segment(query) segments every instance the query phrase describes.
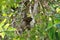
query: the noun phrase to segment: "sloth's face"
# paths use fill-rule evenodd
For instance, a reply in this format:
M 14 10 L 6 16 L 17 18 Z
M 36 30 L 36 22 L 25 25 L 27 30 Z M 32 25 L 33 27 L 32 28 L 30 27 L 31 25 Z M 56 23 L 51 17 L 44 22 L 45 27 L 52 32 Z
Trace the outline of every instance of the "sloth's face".
M 22 20 L 27 24 L 25 25 L 29 25 L 32 20 L 32 18 L 31 17 L 27 17 Z
M 31 17 L 27 17 L 23 19 L 25 22 L 29 22 L 29 24 L 32 20 L 32 18 Z
M 32 20 L 32 18 L 28 18 L 28 20 L 26 21 L 31 22 Z

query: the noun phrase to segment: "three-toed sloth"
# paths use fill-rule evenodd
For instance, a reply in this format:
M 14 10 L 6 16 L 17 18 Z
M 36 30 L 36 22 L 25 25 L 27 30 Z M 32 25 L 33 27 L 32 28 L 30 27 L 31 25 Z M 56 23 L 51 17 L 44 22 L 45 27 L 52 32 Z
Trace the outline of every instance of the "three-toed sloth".
M 30 30 L 31 28 L 30 23 L 32 20 L 32 18 L 30 17 L 25 17 L 27 18 L 23 18 L 23 20 L 21 24 L 21 27 L 24 31 L 26 29 Z
M 31 23 L 32 19 L 31 17 L 30 17 L 27 17 L 23 18 L 23 19 L 21 23 L 20 27 L 17 28 L 18 33 L 20 33 L 20 34 L 26 30 L 26 29 L 29 30 L 31 29 L 30 21 Z

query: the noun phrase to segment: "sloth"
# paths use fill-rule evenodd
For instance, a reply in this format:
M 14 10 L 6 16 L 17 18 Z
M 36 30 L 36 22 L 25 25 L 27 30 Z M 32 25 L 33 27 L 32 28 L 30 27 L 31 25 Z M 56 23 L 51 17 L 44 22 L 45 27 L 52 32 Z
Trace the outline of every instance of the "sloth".
M 31 28 L 30 23 L 32 20 L 32 18 L 30 17 L 26 17 L 25 19 L 24 17 L 21 25 L 21 27 L 24 31 L 26 29 L 30 30 Z
M 18 27 L 16 33 L 18 34 L 22 34 L 26 29 L 29 30 L 31 29 L 30 21 L 31 23 L 32 19 L 31 17 L 30 17 L 27 17 L 23 18 L 23 19 L 21 23 L 20 27 Z

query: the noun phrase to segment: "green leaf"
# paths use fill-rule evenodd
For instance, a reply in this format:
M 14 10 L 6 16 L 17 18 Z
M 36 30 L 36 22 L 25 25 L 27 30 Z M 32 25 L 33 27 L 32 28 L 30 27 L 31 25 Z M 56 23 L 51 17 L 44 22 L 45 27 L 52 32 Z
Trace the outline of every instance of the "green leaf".
M 16 29 L 12 27 L 10 27 L 9 26 L 8 31 L 15 31 Z
M 6 31 L 9 26 L 9 23 L 7 23 L 4 27 L 4 28 Z
M 58 31 L 58 35 L 59 39 L 60 40 L 60 28 Z
M 0 24 L 0 27 L 2 27 L 6 21 L 8 19 L 4 19 Z
M 14 14 L 12 13 L 10 13 L 9 16 L 10 17 Z
M 6 13 L 1 14 L 5 17 L 6 15 L 7 17 L 7 13 Z
M 1 32 L 3 33 L 0 33 L 0 37 L 1 35 L 3 39 L 5 35 L 5 32 Z
M 55 38 L 55 30 L 53 26 L 52 28 L 50 28 L 49 32 L 48 30 L 48 35 L 50 40 L 55 40 L 56 36 Z
M 59 13 L 60 13 L 60 8 L 56 8 L 56 12 Z

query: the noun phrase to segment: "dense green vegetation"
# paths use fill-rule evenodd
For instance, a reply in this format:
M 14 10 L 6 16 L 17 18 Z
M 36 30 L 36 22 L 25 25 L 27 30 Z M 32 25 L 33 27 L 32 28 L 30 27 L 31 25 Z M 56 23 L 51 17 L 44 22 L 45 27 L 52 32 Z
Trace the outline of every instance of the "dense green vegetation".
M 23 5 L 25 6 L 21 9 L 20 9 L 22 5 L 21 6 L 21 2 L 24 0 L 0 0 L 0 39 L 3 40 L 60 40 L 60 0 L 46 0 L 48 1 L 44 0 L 36 0 L 39 1 L 39 4 L 37 8 L 39 8 L 37 10 L 39 11 L 35 14 L 37 15 L 34 15 L 34 20 L 35 18 L 36 22 L 33 28 L 32 27 L 29 31 L 25 30 L 22 34 L 19 34 L 15 33 L 16 29 L 16 27 L 20 26 L 21 22 L 20 24 L 21 20 L 21 16 L 20 13 L 22 9 L 23 11 L 24 11 L 26 7 L 30 7 L 25 5 Z M 28 16 L 31 16 L 27 10 L 28 10 L 27 8 L 26 12 Z M 34 5 L 34 0 L 30 2 L 32 3 L 30 4 Z M 15 22 L 15 25 L 11 23 Z M 27 3 L 29 3 L 28 1 Z M 18 8 L 17 9 L 17 7 L 18 7 Z

